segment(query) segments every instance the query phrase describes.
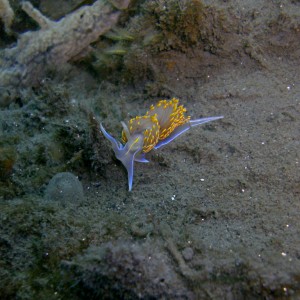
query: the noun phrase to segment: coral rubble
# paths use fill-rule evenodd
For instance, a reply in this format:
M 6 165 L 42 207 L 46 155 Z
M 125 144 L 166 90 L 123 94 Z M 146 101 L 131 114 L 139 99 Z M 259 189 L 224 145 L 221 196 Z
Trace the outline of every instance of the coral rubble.
M 58 68 L 66 63 L 79 57 L 86 53 L 91 43 L 97 40 L 99 36 L 105 33 L 115 25 L 121 13 L 119 9 L 125 9 L 129 5 L 130 0 L 113 1 L 113 3 L 102 0 L 98 0 L 92 5 L 88 6 L 84 6 L 58 21 L 53 21 L 44 16 L 28 2 L 22 3 L 22 9 L 39 24 L 41 30 L 30 32 L 26 32 L 21 35 L 14 47 L 5 50 L 2 56 L 2 63 L 3 67 L 0 70 L 0 90 L 4 90 L 8 87 L 28 86 L 33 85 L 41 81 L 46 72 L 50 68 Z
M 5 31 L 8 33 L 10 33 L 10 27 L 13 21 L 14 17 L 14 13 L 8 1 L 9 0 L 0 0 L 0 18 L 4 24 Z

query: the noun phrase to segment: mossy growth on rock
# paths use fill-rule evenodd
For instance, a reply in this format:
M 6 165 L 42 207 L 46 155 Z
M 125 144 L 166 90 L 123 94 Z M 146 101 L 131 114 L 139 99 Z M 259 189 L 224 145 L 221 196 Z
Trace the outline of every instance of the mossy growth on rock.
M 104 172 L 103 164 L 107 162 L 104 153 L 98 123 L 93 114 L 70 97 L 68 91 L 64 85 L 54 84 L 47 80 L 39 88 L 24 90 L 20 97 L 18 104 L 14 104 L 14 109 L 0 111 L 0 198 L 8 199 L 27 194 L 41 194 L 46 184 L 56 173 L 69 171 L 79 174 L 92 175 L 95 170 L 100 177 Z
M 191 1 L 151 1 L 146 5 L 146 9 L 148 12 L 149 17 L 153 17 L 155 20 L 155 29 L 161 33 L 161 38 L 160 43 L 157 44 L 159 50 L 176 49 L 183 50 L 197 44 L 201 37 L 201 26 L 203 27 L 205 7 L 200 0 L 193 0 Z
M 3 180 L 8 180 L 12 172 L 13 167 L 16 160 L 16 154 L 15 149 L 11 146 L 3 146 L 5 147 L 0 147 L 0 179 Z
M 16 195 L 18 191 L 18 189 L 16 186 L 12 177 L 13 169 L 17 159 L 17 154 L 15 144 L 18 140 L 18 137 L 14 136 L 2 136 L 0 139 L 0 198 L 2 197 L 6 198 L 7 197 L 12 197 Z
M 156 59 L 163 53 L 166 57 L 169 50 L 184 53 L 196 47 L 200 50 L 215 53 L 222 50 L 222 46 L 225 39 L 225 34 L 228 30 L 228 19 L 223 11 L 212 6 L 205 5 L 199 0 L 151 0 L 136 3 L 132 9 L 134 12 L 132 16 L 119 24 L 120 28 L 108 33 L 99 40 L 94 46 L 94 60 L 92 64 L 95 71 L 114 80 L 137 82 L 152 80 L 164 82 L 158 65 L 160 61 Z
M 228 22 L 224 12 L 212 6 L 205 5 L 199 0 L 170 0 L 161 0 L 159 1 L 146 1 L 143 7 L 143 16 L 146 24 L 150 24 L 154 31 L 159 35 L 159 40 L 157 37 L 149 44 L 158 51 L 175 50 L 184 52 L 196 46 L 201 48 L 206 51 L 215 52 L 221 47 L 224 41 L 223 34 L 227 31 L 226 27 Z

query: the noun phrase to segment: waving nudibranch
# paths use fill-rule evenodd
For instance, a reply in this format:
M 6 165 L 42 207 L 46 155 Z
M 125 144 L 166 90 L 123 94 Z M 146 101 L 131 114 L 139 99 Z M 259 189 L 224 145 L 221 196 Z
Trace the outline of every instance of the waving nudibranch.
M 121 122 L 123 128 L 122 135 L 122 143 L 117 140 L 107 133 L 101 123 L 100 128 L 103 134 L 111 143 L 117 159 L 120 160 L 127 170 L 128 174 L 128 180 L 129 192 L 132 188 L 134 168 L 134 161 L 141 162 L 149 162 L 144 155 L 153 149 L 158 149 L 167 144 L 191 128 L 205 123 L 223 118 L 223 116 L 210 117 L 191 120 L 189 116 L 185 116 L 186 110 L 182 105 L 178 105 L 179 100 L 175 98 L 171 100 L 160 100 L 155 106 L 151 105 L 150 110 L 143 116 L 138 116 L 132 119 L 126 124 L 125 122 Z

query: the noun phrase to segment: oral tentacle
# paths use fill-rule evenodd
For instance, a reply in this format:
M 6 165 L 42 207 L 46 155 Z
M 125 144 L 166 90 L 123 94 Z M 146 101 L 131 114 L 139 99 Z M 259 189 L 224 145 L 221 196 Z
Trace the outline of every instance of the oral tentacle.
M 100 122 L 100 129 L 105 137 L 111 142 L 114 152 L 116 153 L 116 149 L 117 150 L 123 149 L 121 148 L 123 147 L 121 143 L 114 138 L 109 134 L 107 132 L 104 128 L 102 124 Z
M 145 153 L 141 152 L 142 153 L 137 153 L 134 160 L 137 162 L 146 163 L 147 163 L 150 161 L 145 158 Z

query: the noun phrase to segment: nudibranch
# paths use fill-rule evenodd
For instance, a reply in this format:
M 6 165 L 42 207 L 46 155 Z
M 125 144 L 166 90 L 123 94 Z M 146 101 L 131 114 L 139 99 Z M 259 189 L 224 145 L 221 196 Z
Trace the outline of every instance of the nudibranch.
M 116 158 L 121 161 L 127 170 L 128 174 L 128 180 L 129 192 L 132 188 L 134 169 L 134 161 L 141 162 L 149 162 L 144 155 L 154 149 L 158 149 L 163 146 L 169 143 L 192 127 L 223 118 L 223 116 L 210 117 L 191 120 L 189 116 L 185 116 L 186 110 L 183 105 L 178 105 L 179 100 L 175 98 L 171 100 L 160 100 L 155 106 L 151 105 L 150 110 L 143 116 L 138 116 L 132 119 L 126 124 L 125 122 L 121 122 L 123 128 L 121 142 L 120 142 L 106 132 L 102 124 L 100 124 L 100 128 L 104 136 L 111 142 Z

